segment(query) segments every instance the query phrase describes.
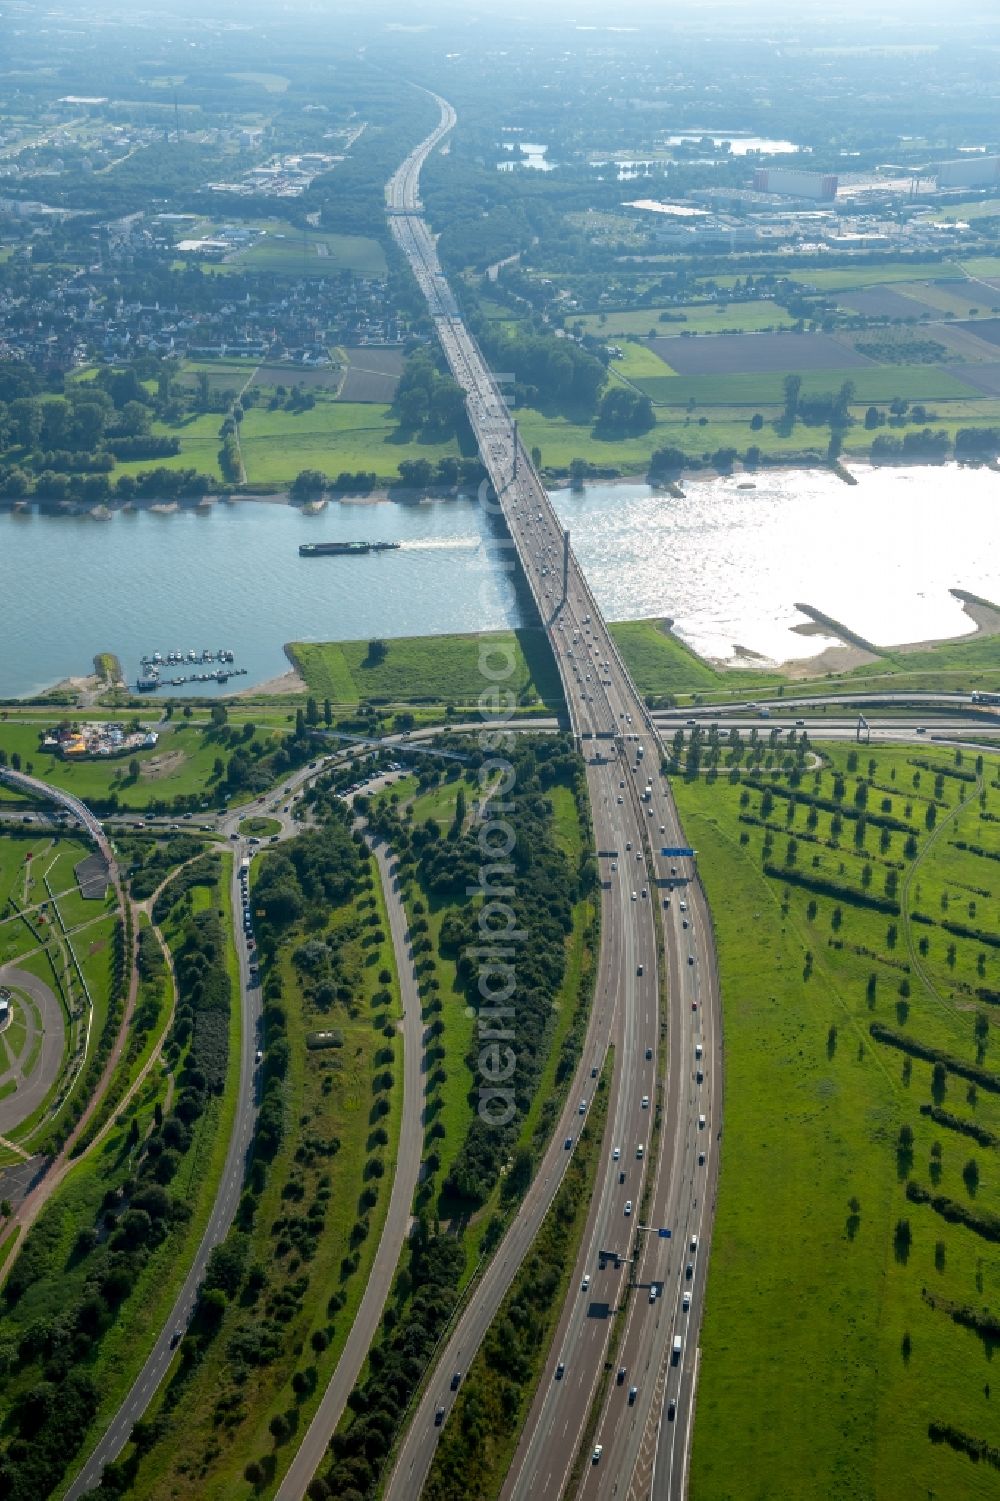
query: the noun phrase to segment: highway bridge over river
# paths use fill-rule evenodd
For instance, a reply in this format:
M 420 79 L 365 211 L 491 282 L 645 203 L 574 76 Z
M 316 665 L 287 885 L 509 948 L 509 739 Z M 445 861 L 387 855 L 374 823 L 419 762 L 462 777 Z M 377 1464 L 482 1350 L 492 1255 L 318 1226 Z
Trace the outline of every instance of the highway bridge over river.
M 386 185 L 391 228 L 424 294 L 452 374 L 465 392 L 468 413 L 515 556 L 527 580 L 559 668 L 571 726 L 585 757 L 601 885 L 601 945 L 594 1004 L 576 1081 L 542 1162 L 514 1223 L 468 1298 L 406 1433 L 387 1492 L 390 1501 L 414 1501 L 422 1486 L 451 1403 L 453 1371 L 467 1369 L 555 1194 L 570 1156 L 563 1143 L 575 1138 L 609 1046 L 614 1060 L 604 1147 L 579 1261 L 548 1362 L 503 1494 L 522 1500 L 559 1497 L 585 1433 L 613 1333 L 620 1335 L 617 1359 L 629 1374 L 600 1401 L 593 1442 L 601 1447 L 598 1462 L 585 1462 L 579 1494 L 590 1497 L 680 1498 L 684 1492 L 693 1416 L 698 1339 L 717 1176 L 722 1104 L 721 1025 L 714 946 L 708 909 L 691 860 L 663 852 L 686 845 L 669 787 L 660 775 L 661 745 L 655 726 L 626 669 L 488 364 L 461 317 L 420 210 L 419 181 L 422 165 L 457 123 L 453 108 L 439 97 L 440 121 Z M 609 1248 L 621 1253 L 619 1261 L 597 1254 Z

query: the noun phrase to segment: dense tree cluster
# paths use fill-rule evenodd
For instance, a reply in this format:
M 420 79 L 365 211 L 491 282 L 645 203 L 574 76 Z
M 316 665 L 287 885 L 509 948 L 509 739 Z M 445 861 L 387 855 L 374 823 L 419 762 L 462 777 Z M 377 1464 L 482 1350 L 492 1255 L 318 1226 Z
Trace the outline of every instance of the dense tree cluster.
M 509 1126 L 486 1125 L 472 1105 L 472 1120 L 452 1171 L 443 1186 L 444 1195 L 469 1207 L 482 1203 L 489 1195 L 516 1138 L 524 1114 L 532 1100 L 547 1053 L 554 1003 L 565 972 L 565 942 L 572 926 L 573 906 L 585 889 L 586 875 L 569 862 L 554 840 L 552 806 L 545 792 L 556 785 L 570 788 L 580 797 L 582 768 L 567 741 L 522 739 L 507 753 L 513 769 L 515 791 L 504 814 L 516 840 L 501 884 L 513 890 L 508 900 L 525 938 L 517 945 L 515 1006 L 516 1070 L 511 1081 L 519 1109 Z M 372 826 L 394 845 L 402 866 L 415 870 L 426 893 L 451 905 L 440 930 L 440 950 L 455 961 L 465 1003 L 477 1008 L 482 1004 L 475 951 L 484 939 L 479 925 L 480 898 L 469 895 L 479 889 L 483 860 L 477 819 L 466 829 L 459 818 L 445 831 L 433 819 L 409 829 L 388 804 L 372 813 Z M 479 1077 L 476 1047 L 466 1060 L 474 1077 Z
M 398 384 L 394 401 L 394 410 L 403 430 L 409 433 L 418 433 L 429 439 L 444 439 L 467 431 L 464 393 L 461 386 L 450 376 L 442 373 L 434 356 L 428 348 L 419 348 L 410 355 Z
M 594 431 L 596 438 L 615 439 L 640 435 L 654 427 L 656 421 L 652 403 L 648 396 L 625 386 L 611 385 L 606 390 L 599 404 Z
M 179 992 L 174 1033 L 175 1042 L 184 1043 L 188 1037 L 187 1022 L 191 1028 L 191 1038 L 185 1071 L 187 1087 L 181 1094 L 175 1107 L 182 1117 L 192 1121 L 202 1112 L 206 1095 L 222 1093 L 227 1065 L 229 1017 L 232 1000 L 232 984 L 226 962 L 226 936 L 217 913 L 210 909 L 194 915 L 188 923 L 175 962 Z
M 577 419 L 588 419 L 594 415 L 599 396 L 606 380 L 606 366 L 599 358 L 571 340 L 523 331 L 508 331 L 506 325 L 494 324 L 483 331 L 482 341 L 485 352 L 495 368 L 512 372 L 516 382 L 515 398 L 518 402 Z

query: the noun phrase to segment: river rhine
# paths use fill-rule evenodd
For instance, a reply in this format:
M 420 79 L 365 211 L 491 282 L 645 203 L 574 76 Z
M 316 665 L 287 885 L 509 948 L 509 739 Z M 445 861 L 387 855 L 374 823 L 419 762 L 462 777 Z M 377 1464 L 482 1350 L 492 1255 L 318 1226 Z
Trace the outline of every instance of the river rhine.
M 270 502 L 217 503 L 210 511 L 116 513 L 111 521 L 0 512 L 0 697 L 27 696 L 66 676 L 86 674 L 97 651 L 116 651 L 132 680 L 143 653 L 231 648 L 248 675 L 233 679 L 229 689 L 250 687 L 287 669 L 282 643 L 296 639 L 342 639 L 494 629 L 523 622 L 519 599 L 500 563 L 502 552 L 477 502 L 449 500 L 416 505 L 333 503 L 317 517 Z M 684 499 L 674 499 L 643 484 L 591 485 L 580 495 L 557 491 L 553 499 L 602 607 L 611 620 L 671 615 L 680 634 L 701 653 L 725 659 L 737 643 L 773 661 L 813 655 L 830 642 L 794 633 L 796 601 L 806 602 L 882 645 L 964 634 L 972 625 L 947 590 L 956 586 L 1000 602 L 1000 478 L 995 472 L 948 469 L 859 470 L 860 484 L 850 488 L 826 471 L 764 473 L 746 490 L 747 479 L 691 480 Z M 299 558 L 302 540 L 397 540 L 400 550 L 357 557 Z M 183 691 L 221 692 L 217 686 L 188 685 Z

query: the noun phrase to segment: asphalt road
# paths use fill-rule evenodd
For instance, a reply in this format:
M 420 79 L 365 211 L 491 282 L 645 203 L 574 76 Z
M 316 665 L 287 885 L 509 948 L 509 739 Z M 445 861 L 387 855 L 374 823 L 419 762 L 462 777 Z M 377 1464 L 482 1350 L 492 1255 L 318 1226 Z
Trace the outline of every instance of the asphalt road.
M 649 1365 L 658 1370 L 668 1349 L 673 1323 L 661 1311 L 681 1302 L 686 1263 L 659 1250 L 647 1267 L 646 1237 L 635 1230 L 647 1171 L 654 1171 L 653 1213 L 672 1214 L 678 1233 L 710 1233 L 712 1195 L 707 1156 L 700 1174 L 686 1168 L 720 1121 L 721 1090 L 697 1084 L 684 1065 L 697 1027 L 707 1057 L 719 1049 L 718 995 L 707 910 L 690 861 L 658 852 L 683 843 L 669 788 L 659 780 L 660 743 L 492 377 L 459 314 L 419 211 L 419 173 L 424 160 L 456 122 L 453 109 L 439 98 L 440 124 L 391 179 L 387 192 L 391 227 L 423 290 L 452 373 L 465 390 L 467 408 L 507 529 L 546 628 L 561 674 L 573 731 L 584 754 L 602 876 L 602 940 L 596 995 L 580 1066 L 556 1132 L 511 1229 L 465 1304 L 401 1444 L 386 1494 L 390 1501 L 413 1501 L 422 1488 L 441 1431 L 434 1414 L 452 1406 L 451 1373 L 466 1370 L 559 1185 L 570 1153 L 564 1146 L 589 1106 L 590 1075 L 613 1040 L 616 1050 L 603 1170 L 589 1212 L 580 1267 L 563 1311 L 556 1358 L 565 1361 L 561 1380 L 546 1380 L 528 1421 L 505 1494 L 556 1497 L 582 1437 L 613 1329 L 637 1304 L 628 1294 L 628 1265 L 592 1271 L 585 1294 L 581 1283 L 598 1251 L 626 1245 L 635 1253 L 636 1274 L 661 1276 L 651 1318 L 633 1321 Z M 660 1044 L 654 926 L 664 922 L 671 1067 L 664 1124 L 655 1161 L 650 1150 Z M 663 1392 L 652 1379 L 641 1387 L 631 1412 L 658 1434 Z M 672 1423 L 672 1470 L 686 1462 L 693 1402 Z M 686 928 L 678 905 L 661 905 L 673 878 L 686 882 L 695 929 Z M 687 1340 L 696 1348 L 700 1301 L 687 1311 Z M 614 1428 L 625 1465 L 639 1463 L 627 1453 L 625 1428 Z M 643 854 L 640 823 L 651 833 L 652 855 Z M 698 1123 L 710 1108 L 713 1122 Z

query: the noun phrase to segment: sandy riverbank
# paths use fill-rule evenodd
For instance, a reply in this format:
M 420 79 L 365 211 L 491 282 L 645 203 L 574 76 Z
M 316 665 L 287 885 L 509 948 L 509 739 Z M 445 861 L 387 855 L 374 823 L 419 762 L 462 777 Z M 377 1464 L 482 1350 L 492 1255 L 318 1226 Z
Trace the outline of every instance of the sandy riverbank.
M 225 696 L 230 698 L 245 699 L 260 696 L 287 696 L 307 693 L 308 685 L 297 671 L 290 669 L 284 673 L 255 686 L 244 688 L 237 693 Z
M 855 642 L 845 639 L 814 656 L 782 662 L 775 669 L 792 682 L 833 673 L 843 673 L 859 667 L 872 665 L 879 660 L 879 654 L 866 650 Z M 982 636 L 1000 636 L 1000 607 L 958 589 L 951 589 L 951 594 L 960 601 L 964 612 L 974 622 L 975 630 L 960 635 L 882 646 L 881 651 L 887 654 L 920 652 Z M 762 657 L 744 648 L 737 647 L 733 659 L 713 660 L 715 666 L 760 670 L 771 665 Z M 835 625 L 810 620 L 793 628 L 802 635 L 836 635 Z

